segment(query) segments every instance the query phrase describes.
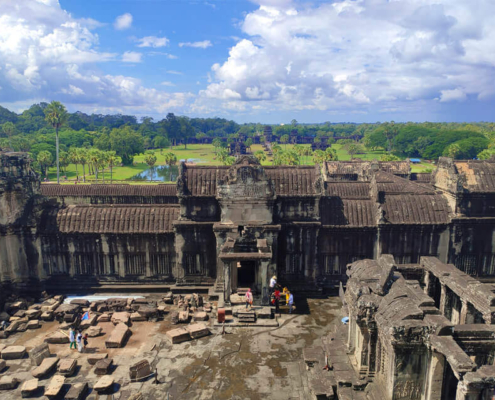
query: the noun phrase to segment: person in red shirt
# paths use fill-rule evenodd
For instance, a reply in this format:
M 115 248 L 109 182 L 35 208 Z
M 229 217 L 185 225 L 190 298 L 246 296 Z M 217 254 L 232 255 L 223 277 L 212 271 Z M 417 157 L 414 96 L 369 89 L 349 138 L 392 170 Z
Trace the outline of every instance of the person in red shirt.
M 279 306 L 280 300 L 280 295 L 281 297 L 280 291 L 277 287 L 274 292 L 274 298 L 275 308 L 275 312 L 278 314 L 280 314 L 280 310 Z

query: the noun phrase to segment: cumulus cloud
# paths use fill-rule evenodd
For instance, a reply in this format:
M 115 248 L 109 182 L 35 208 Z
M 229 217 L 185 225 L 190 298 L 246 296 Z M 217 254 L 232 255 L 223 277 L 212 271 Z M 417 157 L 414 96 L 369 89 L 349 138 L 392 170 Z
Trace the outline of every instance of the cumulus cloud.
M 134 63 L 139 63 L 141 62 L 142 54 L 137 52 L 128 51 L 123 54 L 122 59 L 123 62 Z
M 162 84 L 160 85 L 172 87 L 176 85 L 170 81 L 164 81 L 160 83 Z
M 125 13 L 125 14 L 118 16 L 115 20 L 114 24 L 114 28 L 118 30 L 125 30 L 130 28 L 132 24 L 133 20 L 133 16 L 129 13 Z
M 245 103 L 252 110 L 319 110 L 331 112 L 365 112 L 372 107 L 383 110 L 415 109 L 414 104 L 436 104 L 454 101 L 462 102 L 471 97 L 485 100 L 495 97 L 495 90 L 492 83 L 495 78 L 495 27 L 491 17 L 495 12 L 495 1 L 466 2 L 461 0 L 406 0 L 400 1 L 378 0 L 339 0 L 332 2 L 316 2 L 312 5 L 285 0 L 252 0 L 260 7 L 246 15 L 240 26 L 246 39 L 240 40 L 230 49 L 228 57 L 223 63 L 213 65 L 211 69 L 211 82 L 201 93 L 195 105 L 200 108 L 202 104 L 233 109 L 232 101 Z
M 140 80 L 132 77 L 107 75 L 103 74 L 97 64 L 119 61 L 140 62 L 142 54 L 135 52 L 126 52 L 120 58 L 119 54 L 98 51 L 99 37 L 93 30 L 101 26 L 97 21 L 85 19 L 76 19 L 60 7 L 58 0 L 24 1 L 22 9 L 16 2 L 3 2 L 0 20 L 0 104 L 17 109 L 27 107 L 35 102 L 57 100 L 62 101 L 72 110 L 76 109 L 89 112 L 128 112 L 149 114 L 153 112 L 164 112 L 173 109 L 179 111 L 192 101 L 193 94 L 188 93 L 170 93 L 145 87 Z
M 136 40 L 139 44 L 138 43 L 138 47 L 151 47 L 155 48 L 164 47 L 168 45 L 169 41 L 169 39 L 165 37 L 147 36 Z
M 201 48 L 205 49 L 212 46 L 212 44 L 210 40 L 203 40 L 205 41 L 189 42 L 183 42 L 179 43 L 179 47 L 184 47 Z

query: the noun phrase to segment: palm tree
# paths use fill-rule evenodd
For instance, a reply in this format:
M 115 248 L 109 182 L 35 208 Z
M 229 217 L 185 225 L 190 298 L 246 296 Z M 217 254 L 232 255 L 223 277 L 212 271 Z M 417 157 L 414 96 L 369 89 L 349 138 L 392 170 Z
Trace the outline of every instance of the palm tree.
M 100 156 L 100 150 L 96 149 L 90 149 L 88 152 L 88 160 L 91 164 L 94 170 L 95 174 L 96 181 L 98 181 L 98 171 Z
M 45 116 L 45 120 L 55 129 L 56 135 L 56 153 L 57 175 L 57 183 L 60 183 L 60 177 L 59 142 L 59 131 L 60 127 L 64 124 L 68 117 L 68 114 L 65 107 L 60 102 L 56 101 L 52 101 L 44 110 Z
M 150 181 L 152 180 L 153 170 L 153 168 L 157 160 L 157 158 L 154 153 L 155 152 L 148 152 L 145 156 L 144 160 L 149 167 L 150 173 Z
M 73 147 L 69 149 L 69 161 L 75 165 L 76 173 L 76 180 L 78 180 L 78 174 L 79 154 L 79 149 Z
M 9 121 L 7 122 L 5 122 L 2 126 L 2 130 L 4 134 L 8 137 L 9 147 L 13 150 L 12 144 L 11 137 L 15 131 L 15 127 L 13 123 Z
M 37 161 L 39 164 L 43 174 L 46 178 L 48 177 L 47 172 L 48 167 L 53 163 L 53 158 L 51 153 L 47 151 L 40 151 L 37 157 Z
M 117 156 L 115 151 L 111 151 L 107 152 L 107 161 L 109 166 L 111 177 L 111 183 L 113 183 L 113 167 L 121 163 L 121 158 Z
M 102 174 L 103 183 L 105 182 L 105 178 L 104 173 L 105 168 L 108 163 L 108 157 L 107 152 L 101 151 L 100 150 L 99 155 L 98 161 L 97 163 L 99 168 L 101 168 Z
M 255 152 L 254 155 L 258 160 L 260 163 L 260 164 L 266 160 L 266 155 L 264 151 L 260 150 L 259 150 Z
M 280 142 L 284 144 L 285 146 L 285 148 L 286 150 L 286 146 L 289 140 L 289 136 L 288 134 L 284 134 L 280 139 Z
M 79 148 L 81 149 L 78 149 L 78 155 L 79 163 L 81 163 L 83 170 L 83 182 L 85 182 L 85 165 L 87 164 L 88 160 L 88 153 L 87 149 L 83 148 Z

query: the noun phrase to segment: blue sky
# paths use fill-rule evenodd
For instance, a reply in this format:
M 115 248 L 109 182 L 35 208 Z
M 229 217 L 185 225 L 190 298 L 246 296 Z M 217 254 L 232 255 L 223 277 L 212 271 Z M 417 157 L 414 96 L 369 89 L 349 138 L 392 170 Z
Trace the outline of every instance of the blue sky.
M 173 0 L 0 0 L 0 105 L 19 112 L 38 101 L 60 100 L 72 111 L 103 113 L 122 113 L 162 118 L 169 112 L 185 115 L 207 117 L 220 116 L 242 122 L 282 123 L 296 118 L 300 122 L 348 121 L 363 122 L 387 121 L 493 121 L 495 98 L 495 2 L 488 0 L 401 0 L 344 0 L 307 2 L 302 0 L 213 0 L 203 1 Z

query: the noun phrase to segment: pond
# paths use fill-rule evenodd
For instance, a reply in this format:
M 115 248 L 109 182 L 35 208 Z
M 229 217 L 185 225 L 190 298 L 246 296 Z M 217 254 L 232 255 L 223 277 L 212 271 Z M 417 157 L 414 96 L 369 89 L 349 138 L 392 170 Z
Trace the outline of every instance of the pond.
M 150 181 L 175 182 L 177 179 L 179 173 L 179 169 L 178 165 L 169 166 L 167 165 L 163 165 L 150 168 L 130 178 L 130 180 L 137 181 Z

